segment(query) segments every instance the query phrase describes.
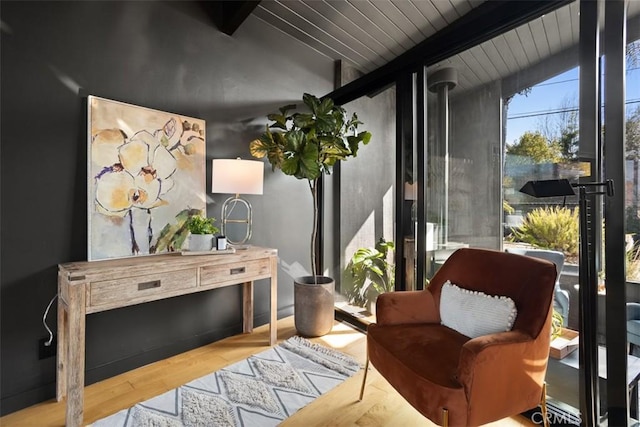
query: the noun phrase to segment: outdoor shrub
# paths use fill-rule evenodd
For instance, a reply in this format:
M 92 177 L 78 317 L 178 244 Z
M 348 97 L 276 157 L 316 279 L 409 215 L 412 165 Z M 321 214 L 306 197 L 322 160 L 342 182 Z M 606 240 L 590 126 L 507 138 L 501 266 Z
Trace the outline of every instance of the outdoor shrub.
M 515 209 L 505 200 L 503 200 L 503 211 L 507 214 L 509 215 L 514 213 L 515 211 Z
M 576 255 L 578 252 L 578 240 L 579 232 L 578 209 L 572 209 L 554 206 L 550 207 L 538 208 L 528 213 L 525 217 L 522 225 L 518 228 L 513 230 L 514 238 L 518 241 L 528 243 L 535 247 L 543 249 L 557 250 L 562 252 L 566 255 Z
M 627 279 L 633 281 L 640 281 L 640 248 L 633 247 L 631 250 L 627 251 L 626 256 L 626 271 Z
M 563 317 L 557 310 L 553 309 L 552 314 L 552 323 L 551 334 L 552 340 L 559 337 L 562 333 L 562 330 L 564 321 Z

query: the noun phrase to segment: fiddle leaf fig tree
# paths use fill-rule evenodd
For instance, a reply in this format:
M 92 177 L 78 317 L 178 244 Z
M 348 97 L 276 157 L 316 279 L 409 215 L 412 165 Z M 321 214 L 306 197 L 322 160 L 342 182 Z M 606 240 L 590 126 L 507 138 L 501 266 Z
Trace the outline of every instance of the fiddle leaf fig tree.
M 364 123 L 359 121 L 356 112 L 349 118 L 345 109 L 337 105 L 329 98 L 320 99 L 307 93 L 303 94 L 304 110 L 298 112 L 296 104 L 287 105 L 280 108 L 278 113 L 270 114 L 266 117 L 273 122 L 268 125 L 263 135 L 250 143 L 250 151 L 253 156 L 259 158 L 266 157 L 272 166 L 272 170 L 279 169 L 284 173 L 307 181 L 313 198 L 313 228 L 311 238 L 311 267 L 313 276 L 317 276 L 316 267 L 316 245 L 318 225 L 318 183 L 323 173 L 330 174 L 333 166 L 339 161 L 356 156 L 361 143 L 365 145 L 369 143 L 372 135 L 367 131 L 358 131 L 358 126 Z

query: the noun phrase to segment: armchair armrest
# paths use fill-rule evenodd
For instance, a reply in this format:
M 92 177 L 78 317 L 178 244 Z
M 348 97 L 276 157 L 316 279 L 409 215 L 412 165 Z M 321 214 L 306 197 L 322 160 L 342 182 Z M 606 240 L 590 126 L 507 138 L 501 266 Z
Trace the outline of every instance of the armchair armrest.
M 384 293 L 378 296 L 376 303 L 376 322 L 381 325 L 405 324 L 416 323 L 440 323 L 439 311 L 437 310 L 435 300 L 432 293 L 427 290 L 421 291 L 404 291 Z
M 506 413 L 518 413 L 535 406 L 539 402 L 542 385 L 545 376 L 549 351 L 549 339 L 541 336 L 536 339 L 521 331 L 514 330 L 478 337 L 470 340 L 463 346 L 458 365 L 458 380 L 464 388 L 468 401 L 473 401 L 480 408 L 484 407 Z M 525 407 L 508 407 L 509 403 L 514 401 L 508 398 L 515 394 L 524 397 L 517 403 Z
M 483 351 L 487 351 L 495 346 L 518 345 L 525 343 L 534 342 L 533 338 L 524 332 L 516 330 L 505 332 L 500 332 L 492 334 L 484 335 L 471 339 L 464 344 L 461 355 L 461 366 L 464 359 L 474 360 L 481 355 Z

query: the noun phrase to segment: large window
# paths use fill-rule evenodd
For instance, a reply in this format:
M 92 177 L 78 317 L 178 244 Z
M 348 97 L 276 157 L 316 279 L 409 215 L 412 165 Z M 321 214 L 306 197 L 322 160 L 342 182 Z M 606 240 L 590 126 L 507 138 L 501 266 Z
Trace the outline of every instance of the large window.
M 578 330 L 578 319 L 577 290 L 574 285 L 578 284 L 578 250 L 579 246 L 578 203 L 577 197 L 534 198 L 519 191 L 526 182 L 533 180 L 567 179 L 576 184 L 580 177 L 588 177 L 591 173 L 589 164 L 579 160 L 578 104 L 579 82 L 579 70 L 577 66 L 573 66 L 568 70 L 552 75 L 505 98 L 506 126 L 503 184 L 504 247 L 508 250 L 540 250 L 556 252 L 562 264 L 556 307 L 566 327 Z M 549 68 L 555 71 L 552 63 Z
M 331 267 L 333 277 L 340 277 L 338 307 L 359 318 L 374 315 L 368 306 L 375 298 L 354 286 L 349 263 L 358 249 L 380 250 L 391 246 L 375 246 L 379 240 L 395 243 L 396 290 L 423 289 L 451 253 L 462 246 L 511 251 L 550 259 L 557 265 L 559 276 L 554 295 L 554 338 L 568 341 L 576 335 L 581 343 L 590 342 L 603 363 L 594 378 L 601 388 L 591 400 L 584 388 L 579 391 L 579 378 L 584 373 L 577 351 L 565 351 L 550 357 L 546 384 L 555 420 L 567 423 L 591 422 L 593 417 L 582 418 L 583 401 L 600 399 L 601 415 L 621 412 L 628 406 L 619 398 L 627 393 L 630 380 L 623 370 L 607 369 L 604 357 L 622 364 L 626 356 L 616 343 L 627 339 L 622 323 L 625 302 L 640 302 L 640 249 L 640 79 L 639 42 L 640 2 L 615 3 L 627 6 L 628 27 L 626 107 L 626 143 L 623 148 L 606 142 L 605 123 L 620 123 L 620 117 L 603 121 L 598 113 L 614 110 L 602 102 L 605 82 L 614 88 L 611 77 L 595 72 L 606 63 L 621 64 L 620 57 L 603 58 L 595 40 L 621 41 L 621 37 L 596 16 L 607 8 L 613 17 L 613 2 L 573 2 L 447 58 L 436 53 L 437 62 L 425 56 L 397 74 L 395 86 L 374 96 L 360 98 L 353 103 L 364 122 L 373 124 L 375 141 L 365 149 L 370 157 L 343 164 L 336 182 L 332 206 L 335 235 Z M 598 197 L 593 198 L 589 212 L 593 233 L 588 251 L 580 251 L 581 235 L 577 196 L 536 199 L 519 191 L 529 181 L 565 178 L 576 185 L 604 180 L 606 158 L 625 157 L 619 170 L 626 170 L 625 178 L 616 178 L 616 194 L 624 193 L 624 207 L 615 212 Z M 602 238 L 622 229 L 626 227 L 626 254 L 611 252 L 612 242 L 605 246 Z M 584 301 L 584 265 L 589 264 L 589 291 L 598 289 L 597 300 L 591 305 Z M 627 281 L 607 279 L 611 269 L 623 256 Z M 595 319 L 598 328 L 583 328 L 586 319 Z M 638 348 L 627 363 L 637 363 Z M 606 307 L 615 307 L 615 313 L 605 316 Z M 396 157 L 396 141 L 403 146 Z M 625 94 L 619 94 L 612 104 L 621 101 Z M 581 313 L 581 306 L 594 307 Z

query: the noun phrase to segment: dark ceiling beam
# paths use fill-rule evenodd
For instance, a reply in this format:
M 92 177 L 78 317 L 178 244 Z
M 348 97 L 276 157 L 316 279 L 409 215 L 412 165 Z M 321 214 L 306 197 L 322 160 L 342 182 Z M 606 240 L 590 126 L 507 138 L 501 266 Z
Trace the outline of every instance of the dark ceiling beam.
M 524 1 L 502 0 L 491 0 L 483 3 L 451 24 L 386 64 L 356 80 L 345 85 L 326 95 L 332 99 L 337 104 L 342 105 L 373 92 L 394 82 L 400 73 L 412 71 L 423 65 L 431 65 L 463 51 L 567 4 L 572 0 L 530 0 Z
M 233 34 L 260 3 L 260 0 L 219 0 L 215 1 L 200 1 L 202 7 L 211 18 L 218 29 L 225 34 L 232 36 Z

